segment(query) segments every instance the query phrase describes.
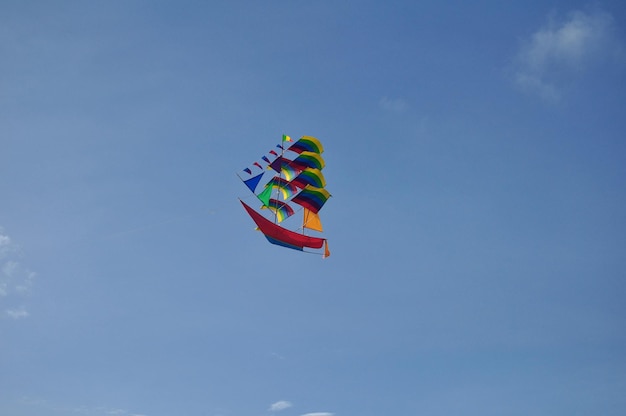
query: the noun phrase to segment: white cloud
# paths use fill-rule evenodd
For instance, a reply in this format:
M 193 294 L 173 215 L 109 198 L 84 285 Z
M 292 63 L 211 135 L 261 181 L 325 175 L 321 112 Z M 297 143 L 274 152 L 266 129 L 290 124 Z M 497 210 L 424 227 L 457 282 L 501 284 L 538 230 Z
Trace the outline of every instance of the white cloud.
M 543 100 L 554 102 L 560 100 L 560 93 L 558 89 L 550 83 L 545 81 L 541 77 L 534 74 L 518 73 L 515 78 L 515 81 L 519 87 L 526 91 L 537 93 Z
M 10 318 L 14 319 L 18 319 L 25 318 L 29 316 L 29 314 L 24 308 L 21 308 L 17 309 L 9 309 L 5 312 Z
M 12 260 L 7 260 L 2 264 L 0 264 L 0 296 L 6 296 L 12 293 L 18 295 L 23 295 L 30 291 L 35 275 L 35 273 L 30 271 L 22 266 L 18 261 Z
M 13 242 L 9 236 L 5 234 L 3 229 L 0 226 L 0 297 L 3 302 L 17 304 L 22 303 L 24 297 L 28 295 L 32 286 L 35 274 L 23 266 L 19 261 L 20 253 L 19 247 Z M 6 305 L 2 305 L 5 315 L 13 319 L 18 319 L 30 316 L 24 306 L 17 308 Z
M 272 404 L 269 409 L 269 411 L 279 411 L 292 407 L 292 403 L 288 401 L 281 400 Z
M 397 113 L 405 111 L 408 107 L 408 103 L 404 99 L 400 98 L 394 98 L 384 97 L 379 101 L 379 105 L 383 110 L 391 112 L 397 112 Z
M 9 260 L 2 267 L 2 272 L 6 277 L 10 279 L 11 278 L 15 275 L 19 265 L 16 261 L 10 260 Z
M 602 11 L 587 13 L 579 11 L 572 11 L 564 22 L 558 23 L 551 21 L 544 27 L 536 31 L 523 45 L 517 55 L 515 77 L 515 81 L 518 86 L 527 91 L 537 93 L 546 100 L 558 100 L 560 96 L 560 80 L 565 73 L 571 74 L 583 71 L 591 63 L 597 60 L 614 54 L 618 48 L 612 34 L 613 28 L 613 19 L 611 15 Z
M 25 271 L 23 277 L 22 277 L 20 282 L 15 285 L 15 288 L 16 292 L 23 294 L 29 292 L 32 285 L 33 278 L 37 275 L 33 272 L 27 271 Z
M 11 249 L 12 245 L 11 240 L 8 236 L 4 234 L 2 229 L 0 226 L 0 259 L 1 259 L 6 256 L 9 251 L 11 251 Z
M 333 416 L 333 413 L 327 412 L 313 412 L 311 413 L 307 413 L 300 416 Z

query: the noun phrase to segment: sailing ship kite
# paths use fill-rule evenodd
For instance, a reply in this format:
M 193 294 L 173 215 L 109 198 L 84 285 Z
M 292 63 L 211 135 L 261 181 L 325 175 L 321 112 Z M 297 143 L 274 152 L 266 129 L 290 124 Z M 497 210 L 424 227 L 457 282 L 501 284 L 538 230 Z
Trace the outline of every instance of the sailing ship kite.
M 324 258 L 330 255 L 326 238 L 319 236 L 323 230 L 319 212 L 331 195 L 325 188 L 326 182 L 322 172 L 325 164 L 322 157 L 323 147 L 319 140 L 310 136 L 304 136 L 294 142 L 289 136 L 283 135 L 282 143 L 277 145 L 259 160 L 243 170 L 243 174 L 238 176 L 262 204 L 260 209 L 268 214 L 266 216 L 241 200 L 240 201 L 244 208 L 270 243 L 297 250 L 316 253 L 322 250 Z M 301 227 L 294 229 L 284 226 L 283 221 L 301 213 Z

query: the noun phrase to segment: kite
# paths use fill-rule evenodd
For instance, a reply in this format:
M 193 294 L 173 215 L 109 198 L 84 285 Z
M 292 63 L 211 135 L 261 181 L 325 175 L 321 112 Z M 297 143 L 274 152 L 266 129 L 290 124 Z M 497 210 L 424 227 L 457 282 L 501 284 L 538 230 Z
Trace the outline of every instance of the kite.
M 327 239 L 319 235 L 324 231 L 318 214 L 331 195 L 325 188 L 326 180 L 322 173 L 325 163 L 321 155 L 325 149 L 317 138 L 305 135 L 295 142 L 290 136 L 283 135 L 281 143 L 261 157 L 260 161 L 256 161 L 237 175 L 261 203 L 260 211 L 239 199 L 245 210 L 269 242 L 273 244 L 297 250 L 322 254 L 324 258 L 330 255 Z M 286 227 L 282 222 L 301 213 L 301 226 L 295 229 Z M 255 171 L 253 167 L 261 168 L 262 172 Z M 266 166 L 262 169 L 261 162 Z

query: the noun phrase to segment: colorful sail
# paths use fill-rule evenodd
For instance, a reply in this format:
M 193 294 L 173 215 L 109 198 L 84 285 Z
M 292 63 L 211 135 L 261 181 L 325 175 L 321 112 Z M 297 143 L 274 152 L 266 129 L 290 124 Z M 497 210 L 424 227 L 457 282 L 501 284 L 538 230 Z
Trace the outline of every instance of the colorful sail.
M 322 145 L 320 141 L 313 137 L 308 136 L 304 136 L 289 147 L 289 150 L 298 153 L 305 151 L 321 154 L 324 150 Z
M 280 192 L 284 200 L 286 200 L 297 192 L 297 187 L 285 179 L 278 177 L 273 177 L 265 186 L 265 188 L 261 194 L 266 195 L 270 195 L 274 191 Z M 259 196 L 262 201 L 267 198 Z
M 296 158 L 292 160 L 282 156 L 275 159 L 269 166 L 270 168 L 279 173 L 288 169 L 294 172 L 299 172 L 305 169 L 310 168 L 321 170 L 326 165 L 320 154 L 312 152 L 302 151 Z
M 271 210 L 276 216 L 277 222 L 279 223 L 292 216 L 295 212 L 291 206 L 284 202 L 276 199 L 270 198 L 267 205 L 265 205 L 261 208 L 266 208 Z
M 302 170 L 309 168 L 313 168 L 321 170 L 325 165 L 324 161 L 320 154 L 312 152 L 301 152 L 298 157 L 289 164 L 297 169 Z
M 290 181 L 296 177 L 296 175 L 301 171 L 287 163 L 286 163 L 281 166 L 280 173 L 282 175 L 289 181 Z
M 312 168 L 308 168 L 302 171 L 301 171 L 299 175 L 290 182 L 293 185 L 301 189 L 305 188 L 307 184 L 315 187 L 322 188 L 326 186 L 326 182 L 321 170 Z
M 325 258 L 329 255 L 327 242 L 324 237 L 306 234 L 323 232 L 319 212 L 330 197 L 330 193 L 325 188 L 327 182 L 322 173 L 325 163 L 321 155 L 325 149 L 317 138 L 305 136 L 294 142 L 289 136 L 283 135 L 282 142 L 244 170 L 245 174 L 239 177 L 248 188 L 261 202 L 262 211 L 258 212 L 248 204 L 242 203 L 246 211 L 271 243 L 299 250 L 309 249 L 322 250 Z M 291 221 L 284 221 L 301 212 L 302 222 L 300 228 Z M 253 175 L 253 167 L 262 168 L 262 164 L 266 166 L 263 172 Z M 287 224 L 292 225 L 291 230 L 282 224 Z M 271 213 L 271 218 L 266 217 Z M 266 211 L 265 215 L 260 213 Z
M 322 207 L 330 197 L 330 194 L 323 188 L 318 188 L 307 185 L 301 192 L 291 199 L 291 202 L 296 203 L 306 208 L 317 214 Z

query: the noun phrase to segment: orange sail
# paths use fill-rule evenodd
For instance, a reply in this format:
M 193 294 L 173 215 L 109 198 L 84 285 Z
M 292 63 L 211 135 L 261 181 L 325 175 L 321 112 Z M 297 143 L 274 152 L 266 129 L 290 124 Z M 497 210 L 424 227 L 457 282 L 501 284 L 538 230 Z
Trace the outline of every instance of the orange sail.
M 303 222 L 303 228 L 305 228 L 321 232 L 323 231 L 321 221 L 318 214 L 304 207 Z

